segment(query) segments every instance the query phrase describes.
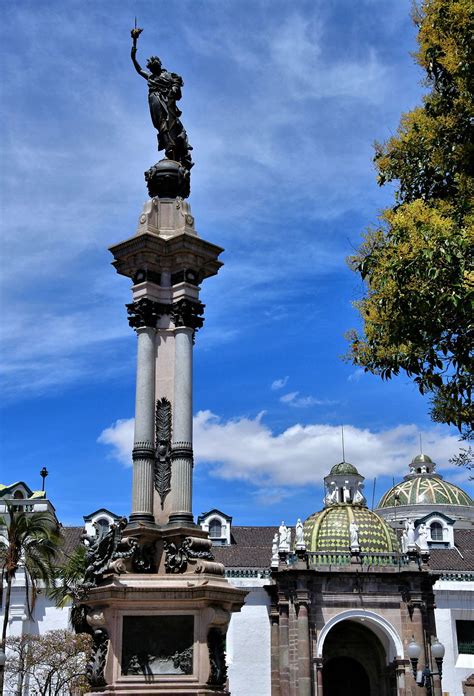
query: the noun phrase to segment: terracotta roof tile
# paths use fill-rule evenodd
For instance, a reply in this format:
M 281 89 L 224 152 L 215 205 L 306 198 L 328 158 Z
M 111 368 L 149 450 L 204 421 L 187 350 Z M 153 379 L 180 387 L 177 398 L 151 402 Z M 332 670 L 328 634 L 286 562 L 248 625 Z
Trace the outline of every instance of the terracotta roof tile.
M 467 571 L 474 572 L 474 530 L 466 529 L 454 529 L 454 540 L 456 548 L 450 549 L 432 549 L 430 553 L 430 566 L 432 570 L 447 571 Z
M 60 564 L 62 563 L 73 554 L 74 550 L 81 544 L 81 536 L 84 530 L 84 527 L 62 527 L 61 530 L 62 541 L 61 548 L 61 557 L 57 560 Z
M 232 526 L 231 542 L 230 546 L 213 546 L 212 551 L 217 561 L 222 563 L 229 568 L 269 568 L 271 560 L 271 550 L 273 537 L 279 528 L 275 526 Z M 469 571 L 474 572 L 474 529 L 454 529 L 455 549 L 432 549 L 430 555 L 430 568 L 435 571 Z M 83 527 L 62 527 L 63 553 L 67 558 L 80 543 Z
M 255 568 L 269 568 L 271 559 L 272 542 L 274 535 L 278 530 L 278 527 L 260 526 L 232 526 L 231 543 L 229 546 L 214 546 L 212 550 L 215 557 L 216 561 L 223 563 L 227 568 L 240 568 L 244 567 Z

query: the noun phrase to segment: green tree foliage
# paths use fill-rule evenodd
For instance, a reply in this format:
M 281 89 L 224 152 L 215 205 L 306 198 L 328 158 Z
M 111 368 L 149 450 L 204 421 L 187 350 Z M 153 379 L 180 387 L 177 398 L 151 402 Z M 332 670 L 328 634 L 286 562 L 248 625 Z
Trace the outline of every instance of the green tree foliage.
M 13 504 L 7 502 L 7 519 L 0 519 L 0 525 L 5 527 L 5 538 L 0 536 L 0 559 L 1 589 L 6 580 L 6 593 L 1 641 L 0 646 L 4 648 L 9 618 L 12 584 L 20 567 L 24 568 L 26 587 L 26 600 L 28 613 L 31 617 L 36 597 L 38 582 L 42 581 L 47 584 L 51 581 L 51 564 L 58 548 L 59 536 L 56 522 L 50 513 L 30 513 L 20 510 Z M 3 688 L 3 670 L 0 674 L 0 694 Z
M 28 684 L 31 693 L 43 696 L 79 696 L 86 693 L 89 689 L 86 677 L 86 669 L 91 650 L 91 637 L 85 634 L 77 635 L 67 630 L 60 629 L 48 632 L 41 636 L 29 634 L 7 638 L 8 659 L 6 663 L 6 682 L 8 686 L 7 693 L 24 693 L 24 686 Z
M 366 284 L 366 294 L 357 304 L 364 323 L 363 335 L 350 331 L 350 359 L 356 364 L 387 379 L 404 371 L 417 385 L 421 393 L 432 394 L 432 419 L 457 426 L 467 438 L 471 437 L 474 414 L 471 397 L 473 376 L 474 199 L 474 6 L 471 0 L 425 0 L 414 10 L 414 21 L 419 27 L 417 62 L 425 70 L 428 90 L 421 106 L 402 116 L 397 134 L 386 142 L 375 146 L 375 160 L 380 185 L 396 182 L 394 207 L 382 211 L 379 226 L 367 230 L 363 244 L 349 262 Z
M 54 572 L 54 582 L 47 594 L 54 600 L 57 607 L 63 607 L 70 602 L 82 598 L 82 585 L 84 578 L 86 567 L 85 554 L 86 556 L 86 548 L 81 543 L 73 552 L 70 556 L 64 558 L 64 562 L 57 567 Z
M 48 595 L 52 598 L 57 607 L 63 607 L 72 602 L 70 617 L 70 622 L 73 628 L 79 632 L 83 631 L 84 621 L 84 608 L 81 604 L 85 597 L 85 591 L 83 585 L 86 568 L 86 548 L 81 543 L 69 557 L 65 558 L 63 563 L 53 570 L 54 576 L 54 580 L 48 591 Z

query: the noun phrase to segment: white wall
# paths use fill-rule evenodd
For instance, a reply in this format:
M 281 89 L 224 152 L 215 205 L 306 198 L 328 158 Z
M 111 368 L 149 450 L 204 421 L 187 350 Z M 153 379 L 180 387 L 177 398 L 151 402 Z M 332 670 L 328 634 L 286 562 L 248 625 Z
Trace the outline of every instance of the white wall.
M 457 645 L 455 620 L 474 620 L 474 581 L 454 581 L 438 580 L 434 585 L 436 606 L 435 615 L 437 637 L 446 649 L 443 665 L 442 691 L 447 696 L 463 696 L 462 682 L 474 671 L 474 655 L 459 655 Z
M 270 696 L 271 692 L 270 635 L 270 625 L 268 609 L 271 600 L 263 587 L 270 584 L 268 579 L 250 578 L 252 579 L 229 578 L 230 583 L 235 586 L 249 591 L 241 612 L 232 614 L 227 636 L 227 656 L 230 691 L 233 696 Z
M 54 603 L 46 594 L 43 588 L 39 590 L 33 613 L 33 621 L 27 616 L 26 591 L 23 571 L 20 569 L 17 573 L 12 589 L 7 637 L 27 634 L 42 635 L 48 631 L 69 628 L 69 606 L 62 609 L 55 607 Z M 0 612 L 0 625 L 3 625 L 4 607 L 6 595 L 6 587 L 4 587 L 4 602 Z

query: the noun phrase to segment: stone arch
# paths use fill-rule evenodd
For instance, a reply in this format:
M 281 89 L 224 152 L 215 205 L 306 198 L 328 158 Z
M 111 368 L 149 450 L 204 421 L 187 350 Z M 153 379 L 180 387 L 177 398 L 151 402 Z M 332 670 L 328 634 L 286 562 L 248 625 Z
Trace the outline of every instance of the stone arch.
M 372 630 L 374 634 L 378 637 L 385 649 L 387 661 L 388 665 L 396 658 L 404 659 L 404 650 L 402 641 L 396 630 L 385 618 L 374 612 L 360 609 L 354 609 L 345 611 L 331 618 L 325 625 L 319 634 L 317 642 L 316 656 L 322 659 L 324 643 L 329 633 L 334 626 L 342 621 L 349 620 L 361 623 Z

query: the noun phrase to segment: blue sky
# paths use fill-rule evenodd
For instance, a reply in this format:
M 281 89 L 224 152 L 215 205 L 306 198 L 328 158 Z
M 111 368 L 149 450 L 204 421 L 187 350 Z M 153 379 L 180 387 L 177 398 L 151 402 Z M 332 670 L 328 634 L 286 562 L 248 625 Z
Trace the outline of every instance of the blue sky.
M 299 2 L 224 0 L 153 2 L 26 1 L 2 2 L 2 287 L 2 481 L 24 480 L 33 488 L 40 487 L 39 469 L 48 467 L 47 491 L 65 525 L 82 522 L 82 516 L 103 505 L 123 515 L 129 513 L 131 477 L 129 449 L 134 405 L 135 337 L 127 324 L 124 304 L 129 301 L 129 281 L 115 274 L 107 247 L 133 234 L 146 194 L 142 172 L 158 159 L 155 134 L 148 114 L 146 86 L 131 66 L 129 32 L 136 14 L 144 31 L 139 42 L 139 61 L 158 53 L 166 67 L 184 76 L 183 121 L 194 149 L 191 203 L 199 235 L 225 248 L 223 270 L 202 287 L 207 319 L 197 338 L 195 353 L 195 515 L 216 505 L 242 524 L 293 522 L 321 507 L 321 479 L 341 457 L 340 424 L 345 426 L 346 456 L 367 478 L 366 494 L 371 502 L 373 478 L 377 477 L 376 498 L 405 472 L 422 432 L 425 451 L 437 461 L 445 475 L 469 489 L 465 473 L 448 465 L 458 446 L 456 432 L 430 423 L 427 402 L 405 376 L 386 384 L 344 362 L 345 332 L 359 323 L 352 305 L 363 289 L 345 263 L 364 230 L 391 201 L 394 189 L 377 187 L 372 162 L 372 143 L 394 134 L 401 114 L 420 102 L 422 76 L 409 54 L 416 45 L 409 0 L 346 0 Z

